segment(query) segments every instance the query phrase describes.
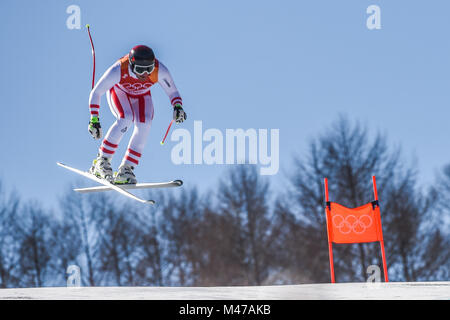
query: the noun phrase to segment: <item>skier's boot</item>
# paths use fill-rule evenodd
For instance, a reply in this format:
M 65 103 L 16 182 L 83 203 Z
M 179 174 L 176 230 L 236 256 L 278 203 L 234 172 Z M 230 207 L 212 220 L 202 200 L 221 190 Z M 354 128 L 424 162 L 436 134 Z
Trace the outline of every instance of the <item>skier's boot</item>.
M 133 166 L 126 164 L 122 164 L 119 168 L 117 173 L 115 173 L 114 182 L 116 184 L 136 184 L 137 182 L 136 178 L 133 172 L 134 168 Z
M 92 174 L 111 183 L 114 183 L 113 173 L 110 162 L 110 159 L 103 157 L 99 155 L 96 159 L 94 159 L 91 167 L 89 171 Z

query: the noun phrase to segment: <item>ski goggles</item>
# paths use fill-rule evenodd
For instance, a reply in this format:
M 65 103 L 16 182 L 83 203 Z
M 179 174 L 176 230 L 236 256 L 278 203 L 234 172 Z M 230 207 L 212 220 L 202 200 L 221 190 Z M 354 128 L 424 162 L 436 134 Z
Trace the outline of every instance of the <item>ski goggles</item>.
M 155 67 L 155 63 L 153 63 L 153 64 L 145 66 L 138 65 L 134 65 L 133 68 L 133 72 L 138 75 L 142 75 L 146 72 L 149 74 L 153 71 Z

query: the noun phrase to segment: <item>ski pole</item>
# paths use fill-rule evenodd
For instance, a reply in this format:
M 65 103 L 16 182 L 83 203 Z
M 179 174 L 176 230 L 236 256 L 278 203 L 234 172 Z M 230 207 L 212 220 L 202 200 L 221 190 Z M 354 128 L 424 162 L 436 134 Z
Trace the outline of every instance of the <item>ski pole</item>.
M 163 139 L 160 143 L 162 145 L 164 145 L 164 142 L 167 136 L 172 124 L 173 124 L 174 120 L 172 119 L 166 131 L 165 135 Z
M 86 24 L 86 26 L 90 40 L 92 50 L 93 62 L 93 67 L 92 84 L 92 89 L 94 88 L 95 80 L 95 51 L 94 47 L 93 42 L 90 31 L 90 25 L 88 24 Z

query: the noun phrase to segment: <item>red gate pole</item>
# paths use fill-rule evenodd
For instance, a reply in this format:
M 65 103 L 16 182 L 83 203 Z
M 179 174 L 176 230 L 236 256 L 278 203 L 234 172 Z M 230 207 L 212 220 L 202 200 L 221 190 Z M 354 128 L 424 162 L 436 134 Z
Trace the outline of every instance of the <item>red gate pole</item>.
M 378 216 L 380 224 L 379 227 L 380 231 L 379 232 L 381 252 L 383 265 L 383 270 L 384 274 L 385 282 L 389 282 L 388 277 L 387 267 L 385 254 L 384 243 L 383 235 L 382 233 L 381 216 Z M 378 197 L 376 184 L 376 180 L 375 176 L 372 176 L 374 193 L 375 201 L 378 201 Z M 380 212 L 379 207 L 378 205 L 378 213 Z
M 382 239 L 380 242 L 382 257 L 383 263 L 383 267 L 385 282 L 389 282 L 387 268 L 385 255 L 384 242 Z
M 374 176 L 372 176 L 373 183 L 374 197 L 375 201 L 378 201 L 378 197 L 376 185 L 376 177 Z
M 331 231 L 329 227 L 329 223 L 331 223 L 330 218 L 331 220 L 330 213 L 330 209 L 328 206 L 329 199 L 328 188 L 328 179 L 324 178 L 325 197 L 326 205 L 325 211 L 326 211 L 327 226 L 328 246 L 329 253 L 330 269 L 331 283 L 335 283 L 334 265 L 333 260 L 333 255 L 332 242 L 329 240 L 331 239 L 330 234 Z

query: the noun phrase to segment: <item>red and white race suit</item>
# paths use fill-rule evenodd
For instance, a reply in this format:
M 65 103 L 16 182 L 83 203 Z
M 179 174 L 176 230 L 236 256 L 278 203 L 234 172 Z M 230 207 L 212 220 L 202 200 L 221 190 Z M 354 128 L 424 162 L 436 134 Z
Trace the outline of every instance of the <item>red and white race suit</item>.
M 182 105 L 182 100 L 171 76 L 167 68 L 159 61 L 155 59 L 155 67 L 151 74 L 144 80 L 138 79 L 131 70 L 127 54 L 115 63 L 104 73 L 91 92 L 89 100 L 89 107 L 91 115 L 99 116 L 99 113 L 101 96 L 106 93 L 108 103 L 111 111 L 115 115 L 116 120 L 109 129 L 103 140 L 99 150 L 100 155 L 108 158 L 112 158 L 125 132 L 134 125 L 134 130 L 132 135 L 125 155 L 123 159 L 122 164 L 126 163 L 134 166 L 138 164 L 142 154 L 147 139 L 154 113 L 154 109 L 150 90 L 151 86 L 157 83 L 162 87 L 168 96 L 172 105 L 178 104 Z

